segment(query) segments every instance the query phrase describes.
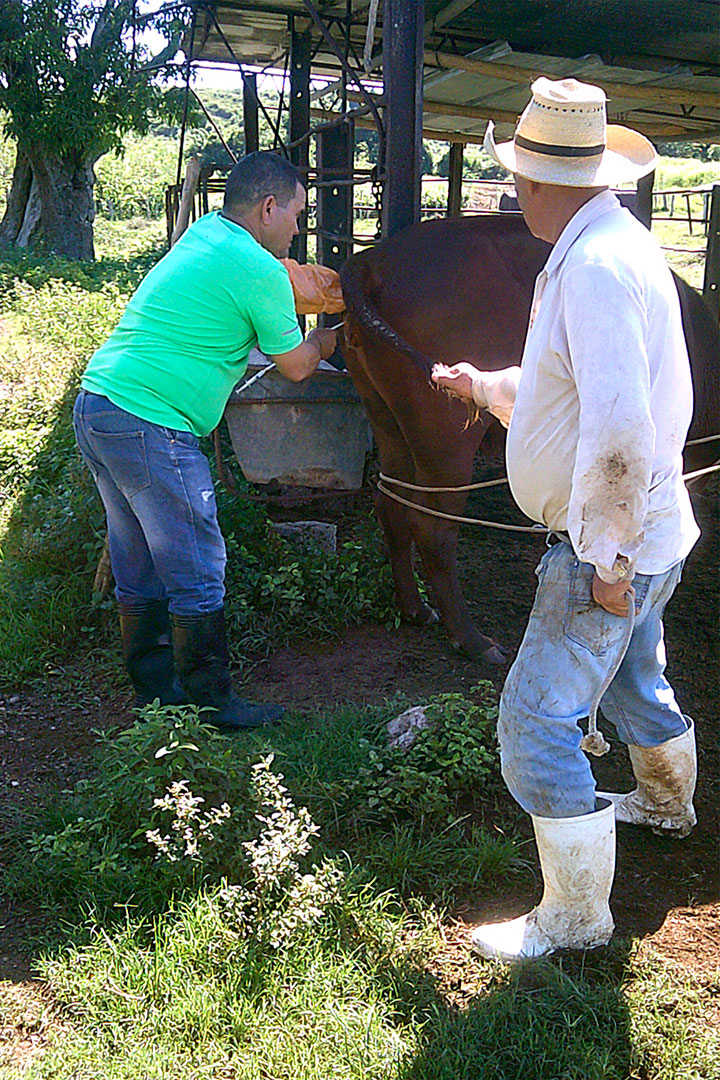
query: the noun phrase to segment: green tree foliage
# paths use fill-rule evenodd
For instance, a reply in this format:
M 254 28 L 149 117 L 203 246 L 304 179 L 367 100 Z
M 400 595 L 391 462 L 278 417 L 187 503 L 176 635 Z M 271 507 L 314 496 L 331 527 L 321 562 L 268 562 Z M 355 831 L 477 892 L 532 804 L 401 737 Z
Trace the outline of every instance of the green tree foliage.
M 110 150 L 119 150 L 126 133 L 147 131 L 152 114 L 177 115 L 182 99 L 179 92 L 163 92 L 161 82 L 178 50 L 183 29 L 177 8 L 150 11 L 145 3 L 128 0 L 4 0 L 0 6 L 0 104 L 8 133 L 16 140 L 16 159 L 12 183 L 0 232 L 0 246 L 27 247 L 40 240 L 50 249 L 73 258 L 93 259 L 94 180 L 93 167 L 100 156 Z M 144 31 L 158 31 L 167 44 L 153 57 L 144 42 Z
M 151 135 L 139 137 L 130 133 L 121 152 L 105 154 L 97 163 L 96 171 L 95 197 L 97 214 L 111 220 L 141 217 L 156 219 L 164 215 L 166 187 L 175 182 L 178 154 L 178 142 L 174 139 Z
M 671 142 L 658 142 L 657 146 L 660 154 L 667 157 L 692 159 L 696 161 L 707 162 L 720 161 L 720 143 L 710 144 L 705 144 L 697 142 L 688 142 L 675 141 Z

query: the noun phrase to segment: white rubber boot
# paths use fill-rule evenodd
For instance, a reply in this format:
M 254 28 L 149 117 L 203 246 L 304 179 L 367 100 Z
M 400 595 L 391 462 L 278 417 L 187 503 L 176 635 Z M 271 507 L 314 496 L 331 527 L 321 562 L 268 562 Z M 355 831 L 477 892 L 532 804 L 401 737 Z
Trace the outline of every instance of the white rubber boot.
M 529 913 L 511 921 L 480 926 L 472 933 L 472 948 L 483 956 L 516 959 L 540 957 L 564 948 L 588 949 L 609 943 L 614 927 L 609 902 L 615 867 L 615 821 L 614 806 L 610 803 L 594 813 L 570 818 L 532 817 L 544 883 L 544 892 L 540 904 Z
M 697 762 L 694 726 L 691 720 L 687 732 L 655 747 L 647 748 L 632 745 L 628 748 L 637 786 L 635 790 L 625 795 L 597 792 L 598 797 L 612 800 L 615 806 L 617 820 L 626 823 L 651 826 L 657 833 L 681 839 L 689 834 L 697 819 L 692 802 L 697 778 Z

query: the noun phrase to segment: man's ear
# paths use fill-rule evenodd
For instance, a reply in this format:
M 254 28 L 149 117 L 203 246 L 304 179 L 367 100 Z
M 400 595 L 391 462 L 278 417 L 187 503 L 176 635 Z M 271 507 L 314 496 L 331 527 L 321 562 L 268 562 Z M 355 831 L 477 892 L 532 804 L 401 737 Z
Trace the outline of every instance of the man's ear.
M 275 195 L 271 194 L 266 196 L 261 200 L 260 209 L 261 219 L 263 223 L 268 223 L 272 215 L 272 213 L 276 205 L 276 200 Z

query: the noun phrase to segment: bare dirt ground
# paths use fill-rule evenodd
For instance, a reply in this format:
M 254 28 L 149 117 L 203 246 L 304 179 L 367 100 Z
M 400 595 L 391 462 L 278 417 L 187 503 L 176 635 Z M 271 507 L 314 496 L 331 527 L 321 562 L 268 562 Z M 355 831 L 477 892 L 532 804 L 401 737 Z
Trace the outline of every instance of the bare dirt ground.
M 669 674 L 683 709 L 696 720 L 699 750 L 698 825 L 689 838 L 680 842 L 656 836 L 648 830 L 619 825 L 618 866 L 612 903 L 619 934 L 636 936 L 678 965 L 700 975 L 720 967 L 720 902 L 718 732 L 718 575 L 720 538 L 717 498 L 706 494 L 693 500 L 704 535 L 687 562 L 684 579 L 666 615 Z M 377 703 L 399 690 L 418 702 L 432 693 L 467 690 L 481 678 L 490 678 L 500 690 L 505 668 L 480 668 L 455 654 L 440 631 L 365 625 L 350 630 L 337 642 L 304 641 L 278 649 L 246 673 L 244 694 L 304 709 L 340 702 Z M 91 729 L 131 722 L 129 694 L 92 685 L 68 699 L 63 680 L 50 677 L 43 687 L 0 697 L 0 811 L 14 812 L 83 777 L 93 744 Z M 541 540 L 501 536 L 484 530 L 466 528 L 461 536 L 460 561 L 465 590 L 478 623 L 514 651 L 519 644 L 533 596 L 533 568 L 543 549 Z M 32 977 L 30 944 L 39 926 L 38 913 L 0 899 L 0 979 L 22 984 Z M 456 925 L 448 931 L 448 965 L 464 949 L 469 925 L 480 918 L 518 915 L 538 898 L 539 886 L 519 888 L 514 895 L 478 896 L 473 906 L 457 912 Z M 626 752 L 605 723 L 613 752 L 593 764 L 600 788 L 630 790 L 632 776 Z M 507 520 L 510 509 L 507 495 L 498 494 L 468 511 Z M 331 507 L 328 513 L 305 515 L 337 520 L 341 536 L 355 512 Z M 518 820 L 508 796 L 506 815 Z M 487 808 L 477 806 L 477 816 L 487 820 Z

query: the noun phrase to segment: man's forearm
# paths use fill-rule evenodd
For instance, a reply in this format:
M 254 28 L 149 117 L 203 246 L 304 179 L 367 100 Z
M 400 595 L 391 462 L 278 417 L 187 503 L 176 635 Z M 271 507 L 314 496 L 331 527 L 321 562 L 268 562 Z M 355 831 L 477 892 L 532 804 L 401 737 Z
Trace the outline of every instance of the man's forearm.
M 436 384 L 462 400 L 468 405 L 472 402 L 479 408 L 487 409 L 507 427 L 511 418 L 521 371 L 520 367 L 510 367 L 496 371 L 482 370 L 467 362 L 462 362 L 451 366 L 435 364 L 431 377 Z
M 485 408 L 502 423 L 504 427 L 508 427 L 512 416 L 522 369 L 518 365 L 498 371 L 478 371 L 477 375 L 473 377 L 472 394 L 474 403 L 481 408 Z
M 311 376 L 316 370 L 320 361 L 331 356 L 335 348 L 337 340 L 335 332 L 326 328 L 317 328 L 309 333 L 307 337 L 299 346 L 287 353 L 271 357 L 281 374 L 290 381 L 299 382 Z
M 599 578 L 609 585 L 632 579 L 636 560 L 644 538 L 644 527 L 652 470 L 653 428 L 648 418 L 629 417 L 620 425 L 614 425 L 609 418 L 604 432 L 596 428 L 590 437 L 580 436 L 568 509 L 568 531 L 579 558 L 594 565 Z
M 322 357 L 320 348 L 317 342 L 309 338 L 304 341 L 297 347 L 290 361 L 279 362 L 280 358 L 275 358 L 278 369 L 284 377 L 293 382 L 300 382 L 314 374 Z

